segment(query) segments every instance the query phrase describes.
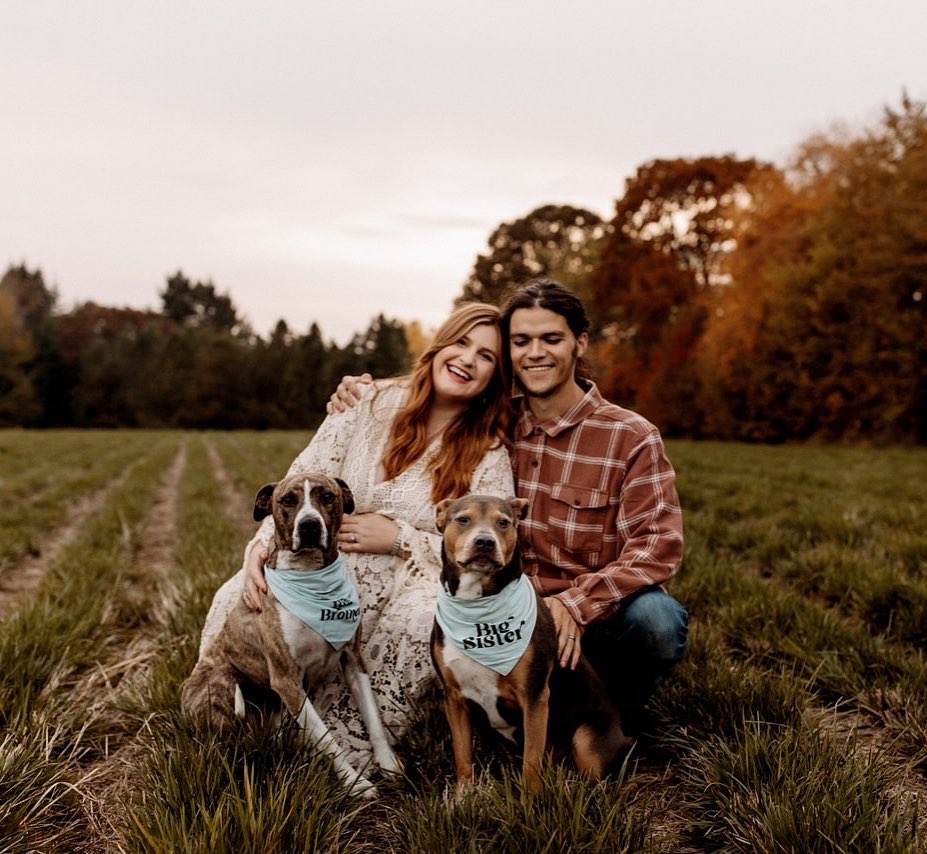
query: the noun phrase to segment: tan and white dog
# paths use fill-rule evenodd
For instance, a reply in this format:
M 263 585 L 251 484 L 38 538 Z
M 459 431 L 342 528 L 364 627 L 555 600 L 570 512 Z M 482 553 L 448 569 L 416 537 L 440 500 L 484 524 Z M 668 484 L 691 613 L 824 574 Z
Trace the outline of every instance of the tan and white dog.
M 376 762 L 383 771 L 396 772 L 400 766 L 391 748 L 359 652 L 360 634 L 359 625 L 360 607 L 351 581 L 346 582 L 355 599 L 333 594 L 316 612 L 321 620 L 338 618 L 349 622 L 341 624 L 342 637 L 332 641 L 319 632 L 327 631 L 322 623 L 313 628 L 282 603 L 270 583 L 272 572 L 268 571 L 268 592 L 262 611 L 252 611 L 240 600 L 213 641 L 204 651 L 182 690 L 181 708 L 189 720 L 205 721 L 222 731 L 247 713 L 242 686 L 273 690 L 300 725 L 305 737 L 330 754 L 340 777 L 369 798 L 376 794 L 371 782 L 343 758 L 341 751 L 306 694 L 312 680 L 340 666 L 367 729 Z M 264 485 L 256 496 L 253 516 L 257 522 L 272 514 L 275 525 L 275 540 L 265 566 L 297 581 L 297 593 L 303 594 L 298 582 L 314 580 L 305 575 L 338 569 L 337 537 L 343 514 L 353 512 L 355 501 L 345 482 L 316 473 L 293 475 L 275 484 Z M 301 611 L 301 601 L 292 606 Z
M 577 769 L 593 780 L 599 780 L 632 743 L 623 732 L 620 715 L 595 671 L 583 656 L 575 671 L 558 667 L 556 631 L 551 613 L 523 574 L 516 527 L 527 511 L 527 500 L 473 495 L 440 502 L 436 508 L 436 526 L 443 533 L 441 586 L 431 642 L 432 660 L 445 689 L 445 705 L 452 737 L 459 795 L 474 781 L 472 711 L 481 709 L 490 725 L 509 741 L 523 740 L 523 782 L 530 790 L 539 790 L 541 765 L 548 747 L 558 759 L 570 756 Z

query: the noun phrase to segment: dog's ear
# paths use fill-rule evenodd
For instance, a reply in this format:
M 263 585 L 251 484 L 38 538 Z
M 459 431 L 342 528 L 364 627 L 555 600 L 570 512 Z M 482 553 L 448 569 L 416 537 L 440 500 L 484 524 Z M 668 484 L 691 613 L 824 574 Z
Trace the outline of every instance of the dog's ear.
M 253 511 L 253 517 L 255 521 L 260 521 L 272 513 L 272 498 L 276 483 L 271 483 L 263 486 L 258 492 L 256 496 Z
M 355 509 L 355 503 L 352 491 L 345 481 L 339 478 L 334 479 L 341 489 L 343 505 L 343 513 L 348 514 L 353 513 Z
M 435 508 L 435 521 L 437 530 L 441 533 L 444 532 L 446 520 L 446 513 L 448 509 L 453 502 L 453 499 L 448 498 L 438 502 Z
M 511 497 L 508 501 L 512 508 L 518 521 L 526 518 L 529 503 L 527 499 Z

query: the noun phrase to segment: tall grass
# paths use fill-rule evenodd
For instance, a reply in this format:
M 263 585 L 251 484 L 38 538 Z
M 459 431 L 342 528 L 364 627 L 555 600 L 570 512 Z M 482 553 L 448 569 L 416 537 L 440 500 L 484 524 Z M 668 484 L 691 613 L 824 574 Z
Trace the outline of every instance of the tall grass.
M 648 706 L 634 754 L 620 776 L 592 786 L 564 768 L 547 768 L 539 797 L 525 797 L 518 784 L 519 757 L 478 741 L 479 782 L 462 802 L 453 800 L 453 765 L 439 691 L 425 693 L 398 748 L 406 774 L 380 783 L 380 801 L 364 803 L 342 788 L 326 759 L 296 740 L 291 726 L 265 734 L 244 729 L 224 739 L 189 725 L 179 715 L 179 689 L 195 660 L 200 629 L 213 592 L 241 563 L 243 520 L 228 518 L 203 440 L 215 446 L 236 487 L 246 494 L 283 473 L 308 433 L 186 435 L 189 451 L 180 493 L 175 575 L 149 590 L 132 561 L 150 497 L 181 436 L 147 434 L 139 463 L 53 567 L 47 584 L 0 625 L 0 849 L 172 851 L 702 851 L 917 851 L 925 849 L 924 819 L 927 796 L 927 672 L 924 658 L 927 597 L 927 454 L 924 450 L 746 446 L 715 443 L 670 443 L 686 517 L 686 565 L 669 588 L 691 611 L 689 653 Z M 0 434 L 0 458 L 6 446 L 20 473 L 29 469 L 25 435 L 42 457 L 45 434 Z M 89 804 L 104 803 L 111 833 L 103 836 Z
M 741 721 L 732 739 L 710 738 L 690 755 L 682 773 L 702 795 L 687 806 L 694 837 L 703 839 L 709 848 L 717 846 L 747 852 L 839 852 L 914 851 L 917 843 L 916 812 L 887 794 L 900 777 L 899 772 L 872 753 L 856 750 L 851 734 L 841 739 L 829 737 L 806 724 L 790 727 L 758 721 Z
M 106 749 L 94 741 L 93 731 L 100 708 L 79 695 L 81 683 L 108 661 L 113 650 L 120 650 L 131 623 L 119 606 L 121 577 L 133 554 L 133 542 L 161 472 L 175 450 L 178 437 L 162 437 L 129 470 L 122 485 L 111 494 L 104 507 L 88 521 L 79 536 L 58 555 L 35 594 L 0 625 L 0 783 L 7 797 L 0 797 L 0 844 L 25 849 L 50 850 L 68 847 L 68 840 L 88 838 L 88 821 L 79 799 L 79 786 L 85 775 L 85 766 Z

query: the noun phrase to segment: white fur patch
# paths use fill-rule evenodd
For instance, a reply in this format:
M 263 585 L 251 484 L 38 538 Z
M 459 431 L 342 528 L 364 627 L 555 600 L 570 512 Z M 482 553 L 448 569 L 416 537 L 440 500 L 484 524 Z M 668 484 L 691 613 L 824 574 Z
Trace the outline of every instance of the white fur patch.
M 486 712 L 490 725 L 502 735 L 511 741 L 515 741 L 515 727 L 503 719 L 498 712 L 497 676 L 494 671 L 466 656 L 452 644 L 445 644 L 443 651 L 444 662 L 451 670 L 465 698 L 477 704 Z
M 458 588 L 455 597 L 466 600 L 474 600 L 482 597 L 483 593 L 482 582 L 482 574 L 470 571 L 464 571 L 460 576 Z
M 337 654 L 328 642 L 296 616 L 278 602 L 277 609 L 283 639 L 294 661 L 300 663 L 306 673 L 325 673 L 332 667 Z
M 244 719 L 246 714 L 245 701 L 241 690 L 240 685 L 236 684 L 235 687 L 234 710 L 235 715 L 240 719 Z
M 301 545 L 298 541 L 298 529 L 302 520 L 308 518 L 313 518 L 319 521 L 321 529 L 319 548 L 323 550 L 327 548 L 328 544 L 328 531 L 326 523 L 323 517 L 311 502 L 310 498 L 311 492 L 311 482 L 307 479 L 303 483 L 304 493 L 304 502 L 296 516 L 293 523 L 293 551 L 298 551 Z

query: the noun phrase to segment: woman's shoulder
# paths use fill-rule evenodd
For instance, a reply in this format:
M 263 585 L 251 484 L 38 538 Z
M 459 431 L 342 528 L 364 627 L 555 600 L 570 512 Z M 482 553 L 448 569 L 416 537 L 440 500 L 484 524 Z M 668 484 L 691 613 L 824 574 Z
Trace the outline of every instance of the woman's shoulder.
M 394 411 L 401 407 L 408 395 L 409 387 L 407 378 L 398 378 L 380 379 L 361 387 L 361 394 L 360 401 L 367 404 L 376 411 L 390 410 Z

